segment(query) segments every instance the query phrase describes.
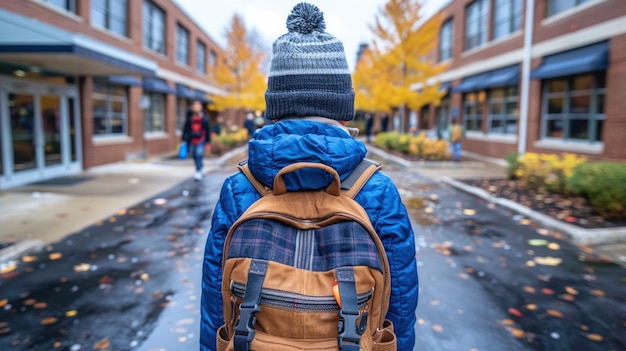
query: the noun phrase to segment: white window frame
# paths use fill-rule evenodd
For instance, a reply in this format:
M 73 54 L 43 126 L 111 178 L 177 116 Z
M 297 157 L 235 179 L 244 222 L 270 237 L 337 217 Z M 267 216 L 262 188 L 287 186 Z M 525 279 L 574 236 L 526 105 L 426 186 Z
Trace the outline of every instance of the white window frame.
M 189 31 L 181 24 L 177 22 L 176 29 L 176 62 L 185 65 L 189 65 L 189 41 L 190 35 Z
M 489 93 L 487 127 L 487 134 L 510 135 L 517 135 L 517 125 L 519 110 L 519 92 L 516 86 L 509 86 L 505 87 L 492 89 Z M 507 113 L 508 104 L 515 102 L 517 106 L 515 115 Z M 498 120 L 502 123 L 500 128 L 505 128 L 501 131 L 495 131 L 493 128 L 493 120 Z M 502 105 L 502 113 L 498 114 L 493 113 L 493 105 L 497 103 Z M 493 92 L 497 90 L 503 90 L 504 96 L 496 98 L 492 96 Z M 514 130 L 508 130 L 509 123 L 508 122 L 512 120 L 516 121 L 516 126 Z M 514 90 L 515 94 L 512 93 Z
M 480 101 L 480 94 L 485 92 L 477 91 L 472 91 L 463 94 L 463 124 L 465 131 L 470 132 L 478 132 L 482 133 L 483 129 L 483 101 Z M 479 128 L 468 128 L 470 121 L 474 122 L 475 127 L 477 124 Z M 474 95 L 475 98 L 472 102 L 467 100 L 468 95 Z M 468 108 L 475 107 L 473 113 L 468 113 Z
M 541 127 L 541 140 L 570 142 L 597 145 L 603 145 L 604 140 L 596 140 L 597 130 L 599 122 L 603 123 L 606 119 L 606 114 L 605 110 L 606 106 L 601 106 L 604 113 L 600 113 L 599 96 L 604 96 L 604 104 L 606 104 L 606 87 L 598 87 L 598 77 L 603 74 L 607 74 L 605 70 L 600 72 L 592 72 L 564 77 L 559 77 L 542 81 L 542 104 Z M 570 138 L 570 129 L 569 120 L 588 120 L 588 135 L 587 139 L 575 138 Z M 590 104 L 588 113 L 571 113 L 571 98 L 577 96 L 586 96 L 590 95 Z M 572 91 L 572 83 L 574 79 L 589 74 L 593 75 L 593 85 L 592 89 Z M 559 114 L 550 114 L 548 110 L 549 102 L 549 98 L 563 98 L 563 112 Z M 560 120 L 562 124 L 562 137 L 548 136 L 548 125 L 549 121 L 558 121 Z M 565 90 L 562 92 L 549 92 L 549 82 L 558 80 L 565 80 Z M 605 83 L 606 85 L 606 77 L 603 77 Z
M 142 37 L 143 47 L 157 53 L 165 55 L 167 43 L 166 36 L 166 27 L 167 27 L 165 11 L 149 0 L 144 0 L 143 7 Z M 157 15 L 161 15 L 163 28 L 159 31 L 154 27 L 155 23 L 154 19 Z M 155 35 L 160 32 L 161 36 L 161 42 L 157 43 L 156 39 L 160 39 Z M 148 18 L 145 18 L 147 14 Z
M 105 119 L 107 127 L 106 129 L 106 133 L 96 133 L 95 128 L 95 120 L 97 115 L 96 111 L 92 109 L 92 117 L 94 120 L 94 130 L 92 130 L 92 136 L 96 138 L 126 136 L 128 135 L 128 91 L 127 87 L 119 85 L 105 84 L 96 83 L 96 84 L 105 88 L 106 89 L 106 93 L 95 92 L 95 88 L 92 94 L 92 100 L 105 100 L 106 108 L 104 112 L 104 116 L 97 116 Z M 112 125 L 111 121 L 117 117 L 122 119 L 122 133 L 116 133 L 112 131 Z M 121 102 L 123 107 L 123 112 L 119 113 L 113 112 L 113 102 Z M 114 89 L 124 89 L 124 96 L 122 97 L 114 95 L 110 92 Z
M 450 18 L 445 21 L 441 27 L 439 35 L 439 62 L 446 61 L 452 59 L 453 54 L 454 40 L 454 25 L 453 18 Z M 449 45 L 442 45 L 446 43 Z
M 166 133 L 166 123 L 167 95 L 162 93 L 150 92 L 145 92 L 144 95 L 150 102 L 148 107 L 144 111 L 144 135 L 158 135 Z M 158 98 L 162 98 L 163 105 L 160 114 L 159 118 L 162 126 L 162 128 L 156 129 L 154 127 L 155 113 L 155 109 L 160 106 L 156 106 L 155 101 Z
M 484 45 L 489 41 L 488 24 L 489 20 L 488 16 L 489 10 L 489 0 L 475 0 L 466 7 L 465 12 L 465 25 L 464 46 L 464 50 L 467 51 Z M 470 35 L 470 28 L 474 26 L 478 26 L 476 28 L 477 32 Z M 476 14 L 477 18 L 469 18 L 475 14 Z M 475 43 L 471 42 L 475 40 L 477 41 Z
M 494 8 L 492 12 L 493 31 L 492 35 L 492 39 L 497 40 L 508 36 L 516 32 L 521 29 L 523 13 L 523 0 L 494 0 Z M 507 3 L 509 6 L 509 12 L 504 20 L 497 18 L 499 9 L 504 9 L 503 3 Z M 507 24 L 507 32 L 498 34 L 498 26 L 501 24 Z
M 128 37 L 128 0 L 91 0 L 91 24 L 98 28 L 104 29 L 113 33 L 124 37 Z M 124 29 L 123 34 L 113 29 L 111 25 L 113 14 L 112 16 L 111 6 L 113 5 L 110 3 L 116 1 L 123 1 L 125 9 L 124 18 Z M 102 25 L 93 21 L 93 13 L 97 7 L 93 5 L 98 1 L 102 1 L 104 5 L 104 17 L 105 23 Z

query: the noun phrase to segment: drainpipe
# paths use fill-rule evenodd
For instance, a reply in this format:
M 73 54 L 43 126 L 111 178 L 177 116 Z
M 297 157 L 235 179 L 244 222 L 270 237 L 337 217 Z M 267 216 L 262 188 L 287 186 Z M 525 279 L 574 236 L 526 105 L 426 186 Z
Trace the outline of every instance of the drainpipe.
M 524 35 L 524 46 L 522 68 L 522 80 L 520 102 L 520 114 L 518 140 L 518 151 L 520 157 L 526 152 L 529 107 L 530 72 L 531 68 L 533 35 L 534 20 L 535 0 L 527 0 L 526 3 L 525 24 Z

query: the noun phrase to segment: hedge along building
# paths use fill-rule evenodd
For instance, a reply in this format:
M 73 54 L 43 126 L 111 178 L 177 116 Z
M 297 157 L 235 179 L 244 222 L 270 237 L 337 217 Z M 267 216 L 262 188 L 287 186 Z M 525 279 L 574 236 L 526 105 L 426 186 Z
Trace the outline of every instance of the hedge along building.
M 93 166 L 134 158 L 161 154 L 175 150 L 190 99 L 199 99 L 206 103 L 210 102 L 209 94 L 219 93 L 208 76 L 209 67 L 219 59 L 221 50 L 207 34 L 170 0 L 11 0 L 0 2 L 0 190 L 54 177 L 76 173 Z
M 626 31 L 626 0 L 453 0 L 437 13 L 444 19 L 440 28 L 437 49 L 429 56 L 430 60 L 447 64 L 447 70 L 437 78 L 445 95 L 439 106 L 426 106 L 418 112 L 420 129 L 438 129 L 443 136 L 452 118 L 458 118 L 467 130 L 463 148 L 468 153 L 496 159 L 501 162 L 506 155 L 513 152 L 531 152 L 552 153 L 573 152 L 597 160 L 626 161 Z

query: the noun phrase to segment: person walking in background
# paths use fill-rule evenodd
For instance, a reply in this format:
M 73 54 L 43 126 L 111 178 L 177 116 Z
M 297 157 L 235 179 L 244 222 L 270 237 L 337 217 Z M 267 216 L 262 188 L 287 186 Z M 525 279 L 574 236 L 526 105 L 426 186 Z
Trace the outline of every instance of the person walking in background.
M 366 113 L 365 122 L 365 129 L 366 139 L 369 144 L 371 141 L 371 137 L 372 133 L 373 125 L 374 120 L 372 115 L 370 113 Z
M 196 100 L 192 102 L 191 109 L 187 114 L 182 135 L 182 141 L 187 143 L 189 152 L 193 156 L 196 171 L 194 175 L 194 180 L 201 180 L 203 176 L 202 170 L 203 166 L 204 151 L 207 144 L 210 147 L 211 136 L 211 132 L 209 120 L 207 115 L 203 110 L 201 101 Z
M 462 141 L 464 134 L 463 128 L 456 118 L 452 120 L 452 124 L 450 130 L 450 138 L 453 160 L 457 162 L 460 161 L 462 150 Z
M 255 117 L 253 113 L 249 111 L 246 115 L 246 119 L 244 123 L 244 127 L 247 129 L 248 133 L 248 137 L 251 138 L 254 133 L 256 129 L 255 121 Z
M 381 132 L 385 133 L 386 132 L 388 131 L 389 121 L 389 115 L 385 113 L 382 117 L 381 120 Z

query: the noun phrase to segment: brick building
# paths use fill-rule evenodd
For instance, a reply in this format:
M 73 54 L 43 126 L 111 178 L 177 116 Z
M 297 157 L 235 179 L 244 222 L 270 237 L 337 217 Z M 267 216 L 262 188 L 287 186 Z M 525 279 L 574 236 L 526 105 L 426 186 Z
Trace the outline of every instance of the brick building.
M 162 154 L 174 150 L 179 140 L 181 125 L 190 100 L 199 99 L 208 104 L 211 94 L 219 93 L 207 73 L 219 58 L 222 49 L 194 21 L 170 0 L 8 0 L 0 2 L 0 189 L 79 172 L 93 166 L 139 157 Z
M 446 94 L 439 106 L 427 106 L 418 112 L 418 128 L 434 130 L 444 138 L 451 118 L 459 118 L 466 130 L 466 138 L 463 144 L 465 152 L 501 160 L 509 153 L 519 151 L 549 153 L 575 152 L 595 160 L 626 161 L 626 45 L 626 0 L 452 0 L 437 13 L 444 18 L 439 33 L 438 47 L 429 59 L 448 65 L 446 71 L 437 78 L 441 88 Z

